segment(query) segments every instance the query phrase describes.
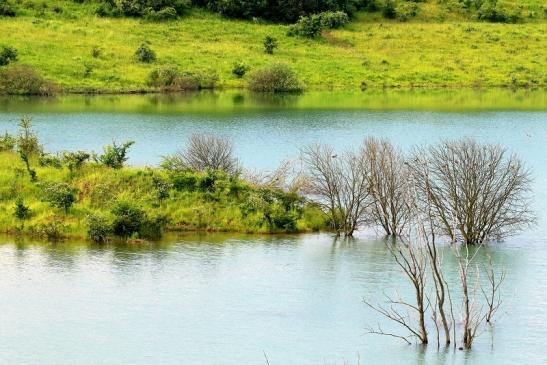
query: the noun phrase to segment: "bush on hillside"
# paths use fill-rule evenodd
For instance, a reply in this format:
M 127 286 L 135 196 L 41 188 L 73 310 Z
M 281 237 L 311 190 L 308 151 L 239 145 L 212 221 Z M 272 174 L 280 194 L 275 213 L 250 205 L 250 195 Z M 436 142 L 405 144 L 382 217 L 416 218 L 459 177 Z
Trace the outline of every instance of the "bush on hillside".
M 30 67 L 21 65 L 11 65 L 0 70 L 0 94 L 17 95 L 40 95 L 45 96 L 54 94 L 58 91 L 58 87 L 52 82 L 44 78 Z
M 278 47 L 277 39 L 273 37 L 269 36 L 266 36 L 263 41 L 264 49 L 265 53 L 269 54 L 273 54 L 274 49 Z
M 128 158 L 127 155 L 130 147 L 134 144 L 134 141 L 129 141 L 121 145 L 117 145 L 116 141 L 113 141 L 112 145 L 108 145 L 103 148 L 104 153 L 96 158 L 97 162 L 104 164 L 106 166 L 116 169 L 121 169 Z
M 108 241 L 108 236 L 112 231 L 111 225 L 106 218 L 95 215 L 89 215 L 86 217 L 87 231 L 87 235 L 90 240 L 97 243 L 104 243 Z
M 490 22 L 507 23 L 516 23 L 520 20 L 520 16 L 517 12 L 511 13 L 509 12 L 498 4 L 497 5 L 497 0 L 487 0 L 481 5 L 477 11 L 477 19 Z
M 177 66 L 166 66 L 151 71 L 148 76 L 147 85 L 166 91 L 185 91 L 205 89 L 214 89 L 219 79 L 218 74 L 213 71 L 209 71 L 196 73 L 184 72 L 179 72 Z
M 241 62 L 236 62 L 233 67 L 232 70 L 232 74 L 236 76 L 237 78 L 241 78 L 246 74 L 249 69 L 249 66 Z
M 281 64 L 273 64 L 271 66 L 257 70 L 251 76 L 249 84 L 249 88 L 253 91 L 258 92 L 298 92 L 302 90 L 302 87 L 295 73 L 288 66 Z
M 6 131 L 4 135 L 0 135 L 0 152 L 9 151 L 13 151 L 16 145 L 17 141 L 17 139 Z
M 135 57 L 139 62 L 148 63 L 154 62 L 156 59 L 156 53 L 150 47 L 148 43 L 144 42 L 136 49 L 135 53 Z
M 15 9 L 13 5 L 9 2 L 6 0 L 0 0 L 0 18 L 1 16 L 10 17 L 15 17 L 16 15 Z
M 307 16 L 300 17 L 297 23 L 296 23 L 289 28 L 288 35 L 291 36 L 300 36 L 310 38 L 318 37 L 323 29 L 337 29 L 342 27 L 349 22 L 349 17 L 345 12 L 339 11 L 334 12 L 328 11 L 330 12 L 324 12 Z
M 151 20 L 160 21 L 174 19 L 181 15 L 185 14 L 189 9 L 191 5 L 191 0 L 108 0 L 104 0 L 94 12 L 100 17 L 115 16 L 144 17 Z
M 77 189 L 66 183 L 62 182 L 56 182 L 52 183 L 42 183 L 43 200 L 49 202 L 51 206 L 62 209 L 64 209 L 65 215 L 76 200 L 76 194 L 78 191 Z
M 407 21 L 411 18 L 415 17 L 418 13 L 418 8 L 416 4 L 411 2 L 407 2 L 409 3 L 402 3 L 398 5 L 395 9 L 396 17 L 399 20 L 403 22 Z
M 9 64 L 9 63 L 17 60 L 18 54 L 17 50 L 15 48 L 7 46 L 2 46 L 0 49 L 0 66 L 4 66 Z

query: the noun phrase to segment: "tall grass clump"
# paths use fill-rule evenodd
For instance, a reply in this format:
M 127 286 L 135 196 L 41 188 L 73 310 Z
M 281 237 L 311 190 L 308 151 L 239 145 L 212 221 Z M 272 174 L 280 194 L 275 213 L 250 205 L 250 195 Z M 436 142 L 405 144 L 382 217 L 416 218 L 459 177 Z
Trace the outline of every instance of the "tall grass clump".
M 22 65 L 9 65 L 8 67 L 0 69 L 0 94 L 15 95 L 41 95 L 43 96 L 54 95 L 59 89 L 56 84 L 51 81 L 46 79 L 39 74 L 31 67 Z

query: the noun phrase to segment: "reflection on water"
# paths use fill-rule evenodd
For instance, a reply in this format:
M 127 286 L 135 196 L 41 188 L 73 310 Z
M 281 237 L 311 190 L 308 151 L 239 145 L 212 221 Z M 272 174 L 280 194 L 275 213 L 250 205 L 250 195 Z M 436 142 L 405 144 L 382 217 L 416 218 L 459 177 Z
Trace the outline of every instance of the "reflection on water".
M 0 353 L 0 362 L 23 364 L 123 363 L 140 364 L 264 364 L 263 350 L 272 364 L 356 364 L 359 357 L 362 363 L 489 363 L 543 363 L 547 358 L 538 340 L 547 337 L 547 304 L 546 299 L 547 251 L 544 244 L 534 244 L 520 238 L 489 246 L 480 253 L 477 263 L 484 264 L 488 254 L 510 269 L 504 291 L 506 299 L 495 326 L 482 333 L 472 351 L 436 350 L 435 346 L 407 346 L 391 338 L 365 335 L 366 326 L 380 321 L 386 329 L 391 325 L 363 306 L 362 298 L 381 300 L 383 293 L 393 294 L 396 289 L 403 295 L 411 294 L 381 239 L 361 238 L 353 240 L 340 240 L 324 234 L 295 236 L 197 235 L 168 236 L 164 242 L 146 245 L 100 246 L 83 242 L 47 244 L 1 237 L 0 260 L 2 271 L 0 278 L 0 337 L 3 349 Z M 457 282 L 456 265 L 446 246 L 444 253 L 450 282 Z

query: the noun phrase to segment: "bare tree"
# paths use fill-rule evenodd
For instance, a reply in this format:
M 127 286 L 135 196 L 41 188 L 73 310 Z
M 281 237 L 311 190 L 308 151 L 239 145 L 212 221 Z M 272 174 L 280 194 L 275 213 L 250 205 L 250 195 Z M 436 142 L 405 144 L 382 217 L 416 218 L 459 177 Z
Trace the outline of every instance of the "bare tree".
M 221 170 L 230 173 L 235 173 L 239 171 L 239 165 L 238 161 L 234 156 L 234 151 L 233 143 L 228 139 L 208 134 L 194 134 L 188 138 L 188 145 L 185 150 L 176 152 L 174 155 L 164 157 L 164 167 L 171 169 L 189 169 L 198 171 L 213 170 Z
M 355 230 L 365 222 L 366 212 L 370 202 L 370 197 L 368 185 L 368 167 L 366 163 L 364 154 L 348 151 L 338 155 L 329 145 L 317 144 L 308 147 L 302 151 L 303 159 L 306 170 L 306 175 L 311 197 L 325 210 L 331 220 L 334 229 L 338 235 L 342 233 L 346 236 L 352 236 Z
M 488 259 L 488 264 L 486 268 L 486 272 L 488 281 L 488 285 L 486 288 L 480 287 L 487 305 L 486 320 L 487 323 L 491 323 L 493 317 L 501 305 L 502 303 L 500 288 L 501 284 L 504 282 L 507 272 L 503 268 L 500 274 L 496 275 L 494 268 L 492 257 L 489 254 Z
M 531 225 L 535 220 L 530 208 L 531 178 L 522 161 L 515 155 L 509 155 L 505 149 L 497 145 L 480 144 L 470 139 L 452 141 L 445 141 L 436 146 L 417 149 L 409 164 L 417 185 L 421 192 L 422 199 L 431 202 L 434 211 L 436 223 L 453 241 L 460 240 L 467 244 L 477 244 L 493 239 L 501 239 Z
M 369 333 L 392 336 L 404 339 L 409 344 L 408 337 L 416 337 L 421 344 L 428 344 L 428 333 L 425 320 L 427 308 L 426 299 L 427 256 L 423 246 L 418 244 L 415 240 L 400 237 L 397 243 L 387 243 L 387 246 L 395 261 L 412 285 L 415 298 L 413 301 L 406 301 L 399 297 L 395 299 L 388 296 L 386 306 L 372 304 L 370 301 L 364 300 L 365 304 L 388 319 L 402 326 L 408 331 L 409 335 L 403 336 L 392 333 L 385 332 L 379 325 L 377 329 L 369 328 Z
M 381 226 L 387 235 L 400 235 L 408 219 L 408 206 L 405 200 L 405 196 L 406 182 L 408 178 L 407 169 L 402 151 L 396 148 L 387 140 L 370 137 L 366 139 L 362 147 L 362 152 L 365 156 L 369 169 L 368 181 L 372 197 L 371 214 L 373 222 L 377 225 Z

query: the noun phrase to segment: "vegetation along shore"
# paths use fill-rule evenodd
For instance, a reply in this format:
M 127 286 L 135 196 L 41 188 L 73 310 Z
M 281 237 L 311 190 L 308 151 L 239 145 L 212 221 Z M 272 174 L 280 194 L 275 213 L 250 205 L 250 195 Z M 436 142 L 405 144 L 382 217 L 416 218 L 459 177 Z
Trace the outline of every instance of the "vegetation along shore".
M 144 0 L 128 0 L 28 1 L 0 0 L 0 94 L 106 93 L 163 92 L 217 88 L 247 88 L 255 91 L 358 90 L 383 88 L 500 87 L 545 87 L 547 79 L 544 69 L 547 45 L 545 4 L 538 0 L 515 1 L 477 0 L 417 1 L 393 0 L 319 1 L 314 2 L 182 0 L 155 2 Z
M 252 233 L 280 233 L 326 231 L 347 237 L 366 226 L 388 236 L 399 236 L 427 204 L 428 219 L 437 222 L 440 232 L 449 240 L 475 244 L 502 239 L 532 225 L 536 221 L 530 208 L 531 174 L 517 155 L 510 155 L 502 146 L 482 144 L 467 139 L 442 142 L 438 145 L 420 147 L 407 154 L 388 141 L 370 137 L 357 149 L 338 151 L 325 144 L 302 146 L 300 158 L 282 163 L 274 172 L 252 173 L 245 170 L 234 155 L 232 142 L 217 136 L 202 134 L 192 135 L 181 150 L 164 157 L 160 167 L 125 167 L 133 141 L 107 145 L 102 152 L 68 151 L 52 154 L 45 151 L 33 129 L 30 118 L 22 117 L 18 136 L 3 134 L 0 139 L 0 233 L 27 235 L 52 240 L 70 237 L 87 238 L 93 241 L 159 239 L 164 231 L 222 231 Z

